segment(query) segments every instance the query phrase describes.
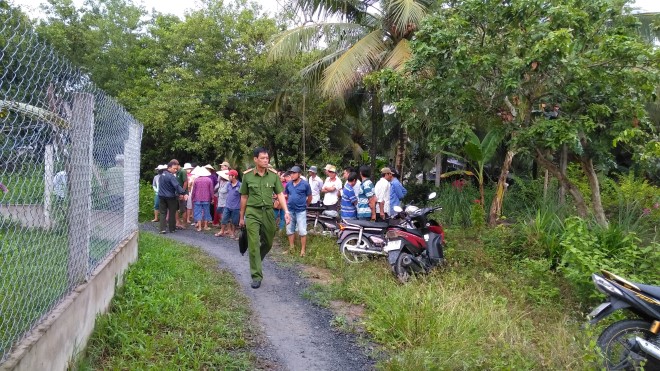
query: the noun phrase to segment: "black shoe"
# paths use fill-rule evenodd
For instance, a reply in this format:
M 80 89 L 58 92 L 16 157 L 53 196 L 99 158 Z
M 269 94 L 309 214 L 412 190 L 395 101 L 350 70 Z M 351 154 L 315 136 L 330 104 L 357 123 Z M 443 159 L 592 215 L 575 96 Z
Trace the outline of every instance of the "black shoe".
M 160 233 L 161 234 L 165 234 L 168 233 L 164 230 L 161 230 Z
M 169 233 L 175 233 L 176 230 L 170 230 Z
M 258 289 L 260 287 L 261 283 L 261 281 L 257 280 L 253 280 L 251 284 L 251 287 L 254 289 Z

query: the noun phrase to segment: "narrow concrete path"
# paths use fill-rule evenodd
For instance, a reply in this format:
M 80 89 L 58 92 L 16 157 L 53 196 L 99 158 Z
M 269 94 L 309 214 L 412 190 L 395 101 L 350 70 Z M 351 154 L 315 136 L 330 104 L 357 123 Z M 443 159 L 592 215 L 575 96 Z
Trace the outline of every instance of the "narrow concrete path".
M 258 350 L 257 355 L 265 359 L 267 368 L 287 370 L 369 370 L 374 368 L 374 361 L 366 354 L 363 346 L 358 345 L 356 337 L 333 328 L 331 322 L 334 316 L 329 310 L 320 307 L 302 298 L 301 293 L 308 285 L 307 281 L 300 276 L 300 268 L 279 266 L 267 256 L 264 262 L 264 279 L 261 288 L 255 290 L 250 287 L 251 280 L 247 255 L 241 256 L 238 250 L 237 242 L 226 238 L 218 238 L 208 233 L 202 233 L 189 229 L 162 236 L 190 245 L 199 247 L 210 255 L 218 259 L 220 267 L 233 273 L 246 295 L 250 299 L 252 309 L 267 340 L 263 349 Z M 156 232 L 155 224 L 147 223 L 140 226 L 143 231 Z

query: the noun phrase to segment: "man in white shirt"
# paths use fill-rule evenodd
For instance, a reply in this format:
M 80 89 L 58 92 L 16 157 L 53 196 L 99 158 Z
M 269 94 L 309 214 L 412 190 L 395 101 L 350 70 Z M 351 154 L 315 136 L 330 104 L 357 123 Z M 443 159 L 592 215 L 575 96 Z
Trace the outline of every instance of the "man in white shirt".
M 317 171 L 318 171 L 316 166 L 311 166 L 308 171 L 309 177 L 308 182 L 311 188 L 312 192 L 312 196 L 311 205 L 318 205 L 320 201 L 320 196 L 324 183 L 323 179 L 317 175 Z
M 326 171 L 329 177 L 325 181 L 322 190 L 323 193 L 325 193 L 323 203 L 326 206 L 337 206 L 339 202 L 340 192 L 343 186 L 342 181 L 337 177 L 336 170 L 335 166 L 330 165 L 326 167 Z
M 382 178 L 376 183 L 374 190 L 376 198 L 376 213 L 380 220 L 384 220 L 388 218 L 388 213 L 390 209 L 390 193 L 391 185 L 390 183 L 393 177 L 391 169 L 387 167 L 381 169 Z

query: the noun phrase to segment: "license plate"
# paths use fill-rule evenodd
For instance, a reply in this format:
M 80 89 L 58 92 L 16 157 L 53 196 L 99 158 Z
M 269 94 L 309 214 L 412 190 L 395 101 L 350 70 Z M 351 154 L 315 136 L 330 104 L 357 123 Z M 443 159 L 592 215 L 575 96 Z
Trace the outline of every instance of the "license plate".
M 393 241 L 389 241 L 385 247 L 384 250 L 387 252 L 391 251 L 398 250 L 401 248 L 401 240 L 395 240 Z
M 591 313 L 589 313 L 588 318 L 593 318 L 595 317 L 612 304 L 608 302 L 606 302 L 599 305 L 599 306 L 594 309 L 593 309 Z

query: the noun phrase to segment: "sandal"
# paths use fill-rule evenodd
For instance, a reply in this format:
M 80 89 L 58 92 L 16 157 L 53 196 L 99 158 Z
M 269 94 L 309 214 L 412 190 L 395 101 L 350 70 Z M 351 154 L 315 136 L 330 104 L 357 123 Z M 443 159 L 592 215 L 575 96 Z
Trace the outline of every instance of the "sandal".
M 208 227 L 206 227 L 202 229 L 205 231 L 209 231 L 212 229 Z
M 217 237 L 222 237 L 222 235 L 219 231 L 218 233 L 215 233 L 214 236 Z
M 176 226 L 176 229 L 179 230 L 185 230 L 186 228 L 182 226 Z

